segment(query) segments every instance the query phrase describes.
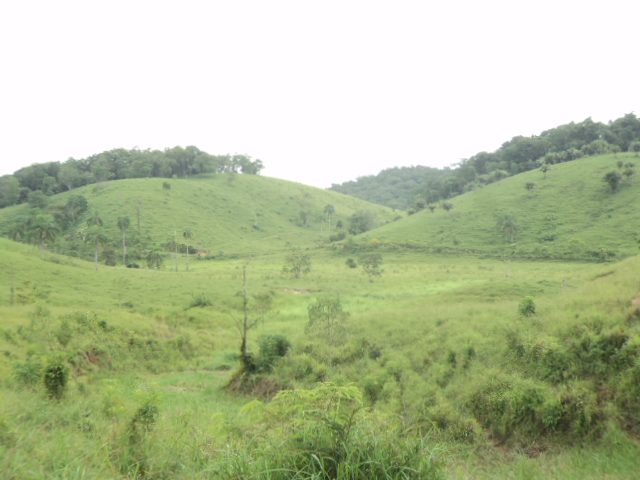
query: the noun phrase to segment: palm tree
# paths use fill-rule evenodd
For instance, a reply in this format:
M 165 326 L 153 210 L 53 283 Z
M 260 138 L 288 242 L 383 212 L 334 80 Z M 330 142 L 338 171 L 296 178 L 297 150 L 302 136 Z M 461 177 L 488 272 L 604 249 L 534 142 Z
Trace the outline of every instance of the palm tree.
M 510 242 L 513 243 L 514 239 L 518 232 L 518 227 L 515 218 L 509 214 L 505 214 L 498 218 L 497 227 L 506 237 L 510 237 Z
M 183 236 L 187 241 L 193 237 L 193 235 L 191 231 L 187 229 L 183 232 Z M 189 271 L 189 247 L 188 242 L 186 246 L 187 264 L 187 271 Z
M 41 250 L 41 257 L 44 261 L 44 254 L 47 245 L 53 243 L 59 230 L 54 221 L 52 215 L 47 215 L 39 214 L 31 220 L 33 220 L 30 226 L 29 235 L 30 240 L 35 244 L 39 245 Z
M 123 235 L 123 265 L 126 266 L 126 233 L 130 225 L 130 221 L 129 217 L 119 217 L 117 221 L 117 225 Z
M 324 213 L 329 216 L 329 235 L 331 235 L 331 219 L 333 214 L 335 214 L 335 207 L 331 204 L 327 204 L 324 209 Z
M 147 254 L 146 258 L 149 268 L 153 267 L 154 271 L 154 275 L 157 275 L 157 267 L 161 265 L 163 261 L 163 257 L 161 253 L 158 249 L 154 249 Z
M 81 195 L 71 195 L 68 199 L 66 205 L 67 212 L 71 215 L 72 219 L 72 223 L 76 223 L 76 215 L 81 213 L 87 209 L 88 203 L 85 197 Z
M 94 211 L 92 215 L 87 221 L 87 226 L 91 227 L 92 226 L 97 226 L 102 227 L 103 225 L 103 221 L 99 215 L 97 211 Z
M 172 271 L 178 271 L 178 251 L 177 232 L 174 232 L 174 237 L 169 240 L 164 246 L 171 255 L 172 259 Z
M 9 238 L 15 241 L 21 241 L 27 234 L 24 222 L 16 222 L 11 225 L 9 232 Z
M 95 261 L 96 272 L 100 271 L 99 270 L 98 263 L 98 257 L 100 248 L 104 249 L 107 245 L 109 240 L 102 232 L 100 228 L 97 227 L 89 232 L 86 237 L 86 242 L 95 248 L 94 263 Z

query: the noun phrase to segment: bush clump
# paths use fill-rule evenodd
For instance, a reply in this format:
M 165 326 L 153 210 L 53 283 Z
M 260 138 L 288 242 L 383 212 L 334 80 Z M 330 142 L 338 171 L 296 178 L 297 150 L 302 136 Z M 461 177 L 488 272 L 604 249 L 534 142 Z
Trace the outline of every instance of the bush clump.
M 213 302 L 206 294 L 202 293 L 192 293 L 192 299 L 188 306 L 186 310 L 193 308 L 201 308 L 206 307 L 213 306 Z
M 69 376 L 69 369 L 67 365 L 66 358 L 62 355 L 58 354 L 50 357 L 45 368 L 43 377 L 45 388 L 49 397 L 58 400 L 62 398 L 66 390 Z
M 286 356 L 291 346 L 290 342 L 283 335 L 263 335 L 258 339 L 259 349 L 259 353 L 257 359 L 255 360 L 256 368 L 258 372 L 266 373 L 272 371 L 275 363 L 279 358 Z
M 13 376 L 17 383 L 26 386 L 33 386 L 40 382 L 42 378 L 42 365 L 40 361 L 33 356 L 29 356 L 25 362 L 12 362 Z
M 525 297 L 521 302 L 519 306 L 519 312 L 521 316 L 526 317 L 530 317 L 536 314 L 536 308 L 535 301 L 533 297 Z

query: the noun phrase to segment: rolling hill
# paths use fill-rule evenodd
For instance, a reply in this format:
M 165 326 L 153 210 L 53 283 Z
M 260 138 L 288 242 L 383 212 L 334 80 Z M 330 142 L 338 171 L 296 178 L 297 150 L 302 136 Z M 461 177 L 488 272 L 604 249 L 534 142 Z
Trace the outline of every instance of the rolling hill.
M 519 252 L 542 257 L 552 257 L 572 253 L 595 256 L 603 251 L 622 257 L 637 253 L 636 235 L 640 232 L 640 182 L 636 179 L 624 180 L 617 192 L 612 192 L 603 178 L 606 173 L 618 169 L 617 161 L 634 162 L 638 160 L 637 154 L 617 154 L 586 158 L 553 166 L 545 178 L 539 170 L 526 172 L 450 199 L 454 207 L 448 212 L 439 207 L 433 212 L 424 210 L 401 221 L 386 225 L 365 234 L 366 238 L 375 237 L 384 242 L 464 249 L 478 249 L 488 251 L 502 250 L 505 244 L 516 243 Z M 507 214 L 516 225 L 513 237 L 505 229 L 505 218 Z M 536 187 L 530 192 L 524 187 L 528 183 L 535 183 Z
M 336 209 L 331 221 L 335 233 L 338 221 L 346 225 L 350 216 L 359 211 L 371 211 L 379 224 L 390 222 L 397 215 L 391 209 L 338 193 L 283 180 L 253 175 L 237 175 L 231 182 L 228 175 L 202 176 L 170 180 L 156 178 L 119 180 L 79 188 L 50 197 L 50 206 L 64 206 L 70 195 L 85 195 L 90 207 L 79 220 L 60 237 L 69 236 L 86 227 L 85 220 L 96 211 L 104 222 L 105 234 L 118 246 L 122 238 L 117 226 L 117 218 L 127 215 L 131 221 L 129 237 L 137 235 L 138 205 L 140 209 L 140 227 L 139 240 L 148 245 L 167 243 L 176 232 L 179 242 L 186 243 L 182 235 L 186 229 L 192 232 L 191 246 L 215 254 L 247 255 L 283 250 L 288 246 L 307 247 L 327 239 L 329 231 L 329 218 L 324 212 L 325 206 L 331 204 Z M 30 210 L 28 203 L 0 210 L 0 232 L 6 233 L 14 221 L 28 218 Z M 63 252 L 63 239 L 58 239 L 56 246 Z

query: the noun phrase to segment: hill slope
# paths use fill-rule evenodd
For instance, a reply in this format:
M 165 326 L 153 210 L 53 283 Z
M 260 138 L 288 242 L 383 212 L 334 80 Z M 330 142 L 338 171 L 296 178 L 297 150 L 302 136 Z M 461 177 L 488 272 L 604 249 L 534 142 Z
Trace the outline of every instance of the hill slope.
M 578 161 L 554 165 L 545 179 L 540 171 L 526 172 L 451 199 L 454 207 L 449 213 L 440 208 L 432 212 L 425 210 L 402 221 L 387 225 L 366 234 L 386 242 L 399 243 L 411 243 L 433 247 L 452 247 L 466 249 L 501 249 L 506 243 L 517 243 L 519 251 L 548 257 L 574 253 L 579 256 L 590 252 L 594 255 L 602 250 L 623 256 L 637 253 L 636 237 L 640 223 L 640 185 L 637 180 L 624 181 L 618 192 L 612 192 L 603 179 L 606 173 L 617 169 L 617 161 L 633 162 L 638 160 L 636 154 L 616 154 L 582 159 Z M 505 229 L 505 215 L 509 215 L 516 225 L 513 237 Z M 538 184 L 532 193 L 524 185 L 529 182 Z
M 138 237 L 144 243 L 167 243 L 176 232 L 179 242 L 186 243 L 182 235 L 185 230 L 190 230 L 194 236 L 189 242 L 191 246 L 217 254 L 221 252 L 242 255 L 281 250 L 289 243 L 304 248 L 328 237 L 329 221 L 323 210 L 330 203 L 336 208 L 332 220 L 333 230 L 339 221 L 346 224 L 348 217 L 361 210 L 372 211 L 379 224 L 391 221 L 395 215 L 390 209 L 341 194 L 287 181 L 253 175 L 238 175 L 230 182 L 228 175 L 192 177 L 188 179 L 168 180 L 155 178 L 122 180 L 83 187 L 51 197 L 51 206 L 64 206 L 70 195 L 84 195 L 89 201 L 89 210 L 64 234 L 68 236 L 86 227 L 86 219 L 94 212 L 98 212 L 104 223 L 105 232 L 119 249 L 122 236 L 116 225 L 118 217 L 129 216 L 131 224 L 128 235 L 135 238 L 138 227 L 138 205 L 140 209 L 140 231 Z M 0 210 L 0 232 L 6 234 L 14 221 L 29 218 L 30 205 L 24 204 Z M 63 251 L 63 240 L 57 240 L 58 247 Z M 163 184 L 171 185 L 168 190 Z

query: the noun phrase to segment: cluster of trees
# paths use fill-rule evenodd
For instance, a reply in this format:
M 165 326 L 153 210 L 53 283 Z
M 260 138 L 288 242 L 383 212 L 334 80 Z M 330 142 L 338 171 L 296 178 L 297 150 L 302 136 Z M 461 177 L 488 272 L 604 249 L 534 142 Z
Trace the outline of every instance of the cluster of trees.
M 260 159 L 253 160 L 248 155 L 212 155 L 193 146 L 183 147 L 178 146 L 162 150 L 116 149 L 99 153 L 83 159 L 70 158 L 64 162 L 51 162 L 36 164 L 20 169 L 13 174 L 0 177 L 0 208 L 30 201 L 30 195 L 37 192 L 39 196 L 44 197 L 90 184 L 119 179 L 158 177 L 166 178 L 177 177 L 186 177 L 190 175 L 206 173 L 230 173 L 259 174 L 264 167 Z
M 332 185 L 331 189 L 394 208 L 421 210 L 420 205 L 433 204 L 515 174 L 555 164 L 578 159 L 582 157 L 621 152 L 640 152 L 640 120 L 635 114 L 631 113 L 607 124 L 595 122 L 589 118 L 579 123 L 574 122 L 551 129 L 530 137 L 518 136 L 504 143 L 494 153 L 482 152 L 463 160 L 452 168 L 439 169 L 424 167 L 407 167 L 386 169 L 375 176 L 360 177 L 355 181 Z
M 617 192 L 621 185 L 625 180 L 630 183 L 632 178 L 635 174 L 635 163 L 629 162 L 618 161 L 617 165 L 619 170 L 613 170 L 609 172 L 604 175 L 603 180 L 609 185 L 611 192 Z
M 28 217 L 16 220 L 7 231 L 8 237 L 16 241 L 34 244 L 40 248 L 43 260 L 46 250 L 56 246 L 56 252 L 87 259 L 91 257 L 95 264 L 96 272 L 99 268 L 99 261 L 101 257 L 107 265 L 116 265 L 118 244 L 121 245 L 123 265 L 133 268 L 140 266 L 135 261 L 145 260 L 150 268 L 156 269 L 163 264 L 165 253 L 169 253 L 172 260 L 172 271 L 178 271 L 178 255 L 186 252 L 186 269 L 189 270 L 190 254 L 198 252 L 189 245 L 178 242 L 178 232 L 174 232 L 167 242 L 157 245 L 149 238 L 142 238 L 139 231 L 140 225 L 138 221 L 138 231 L 131 231 L 131 219 L 127 216 L 122 216 L 117 219 L 117 226 L 122 238 L 110 239 L 104 232 L 104 223 L 97 210 L 85 215 L 89 210 L 89 203 L 83 195 L 70 195 L 64 206 L 48 206 L 46 195 L 43 199 L 36 195 L 36 201 L 28 200 L 32 208 Z M 194 234 L 188 229 L 180 233 L 186 242 L 192 240 Z
M 395 167 L 383 170 L 377 175 L 360 176 L 356 181 L 350 181 L 339 184 L 332 184 L 330 189 L 336 191 L 372 202 L 398 209 L 407 210 L 412 206 L 417 188 L 422 186 L 426 178 L 442 178 L 447 172 L 443 170 L 424 166 L 413 166 L 409 167 Z

